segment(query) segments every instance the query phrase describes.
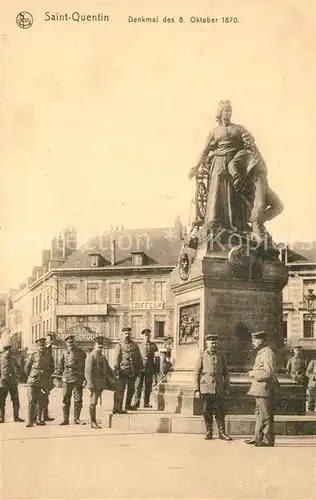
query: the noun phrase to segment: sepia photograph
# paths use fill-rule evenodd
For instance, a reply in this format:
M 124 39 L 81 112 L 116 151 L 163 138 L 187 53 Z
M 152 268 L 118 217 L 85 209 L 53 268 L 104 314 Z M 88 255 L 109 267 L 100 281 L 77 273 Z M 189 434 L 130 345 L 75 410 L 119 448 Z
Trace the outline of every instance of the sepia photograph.
M 316 2 L 304 0 L 207 0 L 129 0 L 0 0 L 0 160 L 0 500 L 260 500 L 311 500 L 316 498 L 316 163 Z

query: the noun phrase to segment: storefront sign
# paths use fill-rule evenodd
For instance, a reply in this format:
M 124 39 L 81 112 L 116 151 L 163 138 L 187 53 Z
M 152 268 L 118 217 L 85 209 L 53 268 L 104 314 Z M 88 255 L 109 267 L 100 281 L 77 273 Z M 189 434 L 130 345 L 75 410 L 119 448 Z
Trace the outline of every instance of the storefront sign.
M 155 310 L 160 309 L 164 309 L 164 302 L 162 301 L 157 301 L 149 302 L 151 301 L 147 302 L 131 302 L 130 304 L 130 308 L 133 309 L 142 309 L 151 310 L 149 309 Z
M 74 335 L 76 341 L 93 341 L 96 336 L 96 334 L 95 333 L 87 332 L 76 332 L 70 331 L 72 332 L 64 333 L 57 333 L 56 335 L 56 339 L 61 341 L 65 341 L 66 338 L 70 335 Z

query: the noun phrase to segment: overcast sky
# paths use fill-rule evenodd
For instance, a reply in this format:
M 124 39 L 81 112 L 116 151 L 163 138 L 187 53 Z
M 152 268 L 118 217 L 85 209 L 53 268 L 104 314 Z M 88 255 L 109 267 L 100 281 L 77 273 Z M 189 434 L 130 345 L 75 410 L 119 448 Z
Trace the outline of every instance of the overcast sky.
M 4 18 L 2 56 L 2 106 L 1 161 L 3 185 L 1 189 L 1 290 L 16 286 L 30 274 L 32 265 L 40 264 L 40 249 L 65 225 L 76 227 L 82 241 L 90 234 L 120 223 L 127 227 L 170 226 L 178 214 L 186 225 L 190 215 L 190 200 L 194 192 L 194 181 L 188 181 L 187 174 L 198 158 L 214 119 L 217 103 L 221 99 L 231 99 L 233 106 L 233 120 L 245 126 L 254 135 L 268 166 L 270 184 L 284 202 L 285 212 L 267 226 L 276 240 L 315 239 L 315 114 L 316 65 L 315 56 L 315 3 L 309 2 L 233 2 L 145 2 L 145 8 L 135 2 L 97 2 L 75 3 L 67 2 L 68 10 L 93 13 L 103 12 L 110 15 L 110 24 L 44 23 L 44 12 L 50 10 L 34 0 L 28 4 L 36 23 L 28 30 L 20 30 L 14 22 L 22 3 L 13 1 L 0 4 L 0 16 Z M 127 21 L 129 15 L 184 16 L 185 24 L 132 24 Z M 215 17 L 239 16 L 239 24 L 190 24 L 191 15 Z M 50 12 L 65 12 L 64 2 L 53 1 Z

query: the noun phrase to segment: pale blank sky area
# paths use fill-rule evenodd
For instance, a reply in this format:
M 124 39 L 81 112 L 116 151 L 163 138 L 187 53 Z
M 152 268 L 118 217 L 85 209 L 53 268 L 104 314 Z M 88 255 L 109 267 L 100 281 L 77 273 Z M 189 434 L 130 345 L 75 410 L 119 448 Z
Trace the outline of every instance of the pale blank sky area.
M 194 181 L 188 181 L 188 172 L 198 159 L 209 131 L 215 124 L 214 116 L 219 99 L 231 99 L 233 106 L 233 121 L 244 125 L 254 136 L 268 166 L 270 186 L 278 193 L 285 205 L 284 213 L 267 226 L 277 241 L 315 240 L 315 103 L 316 73 L 315 2 L 157 2 L 67 2 L 67 12 L 94 13 L 101 12 L 110 16 L 110 22 L 97 24 L 45 22 L 45 11 L 65 13 L 65 2 L 28 2 L 27 8 L 33 15 L 35 22 L 29 30 L 18 29 L 15 19 L 18 12 L 25 9 L 25 3 L 12 0 L 0 4 L 2 51 L 1 166 L 2 171 L 1 204 L 1 290 L 17 286 L 30 274 L 32 265 L 40 264 L 40 250 L 66 225 L 76 228 L 82 242 L 89 235 L 117 224 L 127 227 L 156 227 L 172 225 L 178 214 L 186 225 L 190 215 L 190 201 L 194 193 Z M 159 15 L 161 22 L 154 24 L 128 23 L 128 15 L 135 17 Z M 216 24 L 190 23 L 190 16 L 219 17 Z M 184 16 L 185 23 L 162 23 L 163 16 Z M 238 16 L 239 24 L 225 24 L 220 22 L 222 16 Z

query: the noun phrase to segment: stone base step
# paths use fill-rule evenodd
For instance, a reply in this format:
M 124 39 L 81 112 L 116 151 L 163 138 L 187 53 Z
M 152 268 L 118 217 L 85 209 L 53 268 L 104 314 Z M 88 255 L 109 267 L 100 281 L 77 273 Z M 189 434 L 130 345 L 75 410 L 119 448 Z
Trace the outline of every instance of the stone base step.
M 100 416 L 104 427 L 129 431 L 138 431 L 146 433 L 169 433 L 192 434 L 205 434 L 205 428 L 203 418 L 199 416 L 189 416 L 170 414 L 148 410 L 144 411 L 132 412 L 126 415 L 114 415 L 106 411 Z M 316 435 L 316 415 L 311 415 L 297 416 L 281 415 L 275 416 L 275 431 L 277 435 Z M 226 418 L 226 431 L 233 436 L 246 436 L 253 435 L 255 424 L 255 417 L 250 415 L 228 415 Z M 214 433 L 217 434 L 216 425 L 214 420 Z

